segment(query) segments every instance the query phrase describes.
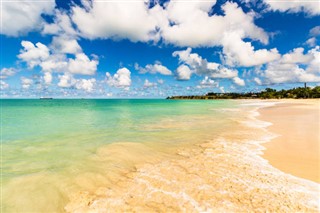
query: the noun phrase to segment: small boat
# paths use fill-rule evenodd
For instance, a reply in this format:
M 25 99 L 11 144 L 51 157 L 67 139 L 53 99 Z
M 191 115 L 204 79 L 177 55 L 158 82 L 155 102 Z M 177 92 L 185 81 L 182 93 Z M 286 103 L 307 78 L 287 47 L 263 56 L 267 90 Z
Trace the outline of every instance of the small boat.
M 50 97 L 40 97 L 40 100 L 52 100 L 54 98 Z

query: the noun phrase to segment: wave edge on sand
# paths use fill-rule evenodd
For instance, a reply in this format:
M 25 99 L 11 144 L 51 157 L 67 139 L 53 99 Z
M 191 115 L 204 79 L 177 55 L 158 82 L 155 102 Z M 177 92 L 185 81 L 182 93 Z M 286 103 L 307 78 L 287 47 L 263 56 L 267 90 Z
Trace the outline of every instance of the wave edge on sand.
M 271 140 L 275 135 L 269 132 L 266 127 L 271 124 L 257 119 L 258 109 L 267 105 L 261 104 L 248 112 L 247 120 L 243 123 L 241 128 L 231 134 L 223 135 L 211 140 L 195 144 L 189 147 L 178 149 L 176 153 L 178 157 L 171 159 L 165 159 L 159 162 L 151 164 L 142 164 L 136 167 L 135 171 L 128 171 L 121 180 L 117 181 L 111 186 L 98 188 L 95 192 L 83 191 L 73 195 L 65 208 L 66 212 L 107 212 L 111 210 L 116 212 L 131 211 L 152 211 L 191 212 L 248 211 L 263 212 L 267 211 L 286 212 L 298 211 L 303 212 L 319 212 L 319 184 L 287 174 L 271 166 L 261 155 L 264 148 L 262 144 Z M 254 126 L 259 128 L 255 128 L 254 135 L 252 133 Z

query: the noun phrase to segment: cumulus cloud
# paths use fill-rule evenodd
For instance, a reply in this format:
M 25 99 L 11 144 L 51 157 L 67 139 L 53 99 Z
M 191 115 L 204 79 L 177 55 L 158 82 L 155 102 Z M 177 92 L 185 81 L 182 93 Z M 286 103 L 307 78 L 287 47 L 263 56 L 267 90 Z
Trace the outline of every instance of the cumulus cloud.
M 157 83 L 151 82 L 147 79 L 145 79 L 143 87 L 147 87 L 145 88 L 149 87 L 153 87 L 157 86 Z
M 131 85 L 131 72 L 126 68 L 119 68 L 116 73 L 112 76 L 108 71 L 106 74 L 106 81 L 109 86 L 119 88 L 128 89 Z
M 1 28 L 1 34 L 12 36 L 18 36 L 21 34 L 25 34 L 38 28 L 42 25 L 44 21 L 41 16 L 43 14 L 52 14 L 54 10 L 55 6 L 55 1 L 53 0 L 33 2 L 28 1 L 24 0 L 19 0 L 15 1 L 1 1 L 1 7 L 0 9 L 2 13 L 1 16 L 2 27 Z
M 291 64 L 296 63 L 300 63 L 305 64 L 311 61 L 313 56 L 310 54 L 304 54 L 304 48 L 296 48 L 294 49 L 288 53 L 284 54 L 281 59 L 282 64 L 283 63 L 287 63 Z
M 204 88 L 208 88 L 217 87 L 219 86 L 218 82 L 216 82 L 212 79 L 211 79 L 207 76 L 205 76 L 205 77 L 200 83 L 197 87 L 198 88 L 202 88 L 200 89 Z
M 75 55 L 75 59 L 69 59 L 68 69 L 70 73 L 77 74 L 87 75 L 91 75 L 95 74 L 96 68 L 97 70 L 98 61 L 94 59 L 90 60 L 84 53 L 80 53 Z
M 22 41 L 21 44 L 23 48 L 17 57 L 27 63 L 30 68 L 34 68 L 36 66 L 40 66 L 44 72 L 68 72 L 72 74 L 89 75 L 94 75 L 97 69 L 98 61 L 96 58 L 90 59 L 87 55 L 81 52 L 81 48 L 75 40 L 68 40 L 70 41 L 62 40 L 58 40 L 63 43 L 57 48 L 56 47 L 58 41 L 54 37 L 51 48 L 56 48 L 51 51 L 47 46 L 39 42 L 35 45 L 29 41 Z M 69 53 L 73 52 L 74 58 L 68 58 L 65 53 Z
M 5 79 L 9 77 L 10 76 L 11 76 L 15 75 L 16 71 L 14 68 L 2 68 L 0 71 L 0 79 Z
M 29 89 L 32 84 L 33 84 L 33 80 L 29 78 L 23 77 L 21 77 L 21 85 L 23 89 Z
M 231 66 L 243 66 L 247 67 L 260 65 L 279 59 L 281 56 L 276 48 L 269 50 L 265 49 L 255 50 L 250 42 L 245 42 L 240 38 L 238 33 L 234 32 L 230 33 L 225 33 L 223 40 L 222 38 L 224 56 L 227 64 Z
M 213 78 L 232 78 L 237 76 L 238 72 L 235 70 L 229 69 L 217 63 L 213 62 L 208 62 L 207 59 L 203 59 L 201 56 L 196 53 L 192 53 L 191 54 L 192 50 L 191 48 L 187 48 L 186 50 L 176 51 L 171 54 L 175 57 L 178 57 L 180 65 L 177 69 L 176 71 L 178 80 L 189 80 L 191 76 L 193 73 L 201 76 L 202 75 L 207 76 Z
M 238 85 L 239 86 L 245 86 L 245 81 L 242 79 L 238 77 L 234 77 L 232 80 L 234 84 Z
M 70 18 L 67 14 L 62 11 L 58 10 L 55 10 L 54 18 L 54 22 L 52 23 L 45 23 L 42 30 L 42 34 L 57 35 L 64 35 L 70 37 L 76 37 L 78 33 L 77 32 L 72 25 L 72 22 Z
M 155 33 L 157 25 L 157 19 L 151 15 L 156 9 L 161 7 L 158 5 L 154 9 L 149 9 L 148 4 L 143 1 L 137 1 L 115 2 L 117 1 L 110 2 L 92 1 L 91 5 L 87 3 L 86 8 L 76 6 L 72 8 L 72 20 L 77 26 L 82 36 L 89 39 L 102 38 L 124 39 L 128 39 L 135 42 L 138 41 L 147 41 L 155 39 Z
M 246 38 L 259 41 L 264 44 L 268 43 L 269 37 L 267 33 L 261 28 L 255 25 L 254 21 L 255 15 L 253 12 L 245 13 L 237 3 L 231 2 L 226 2 L 222 7 L 223 14 L 212 13 L 212 7 L 216 4 L 215 0 L 210 1 L 190 1 L 186 2 L 174 1 L 169 1 L 162 6 L 156 3 L 153 7 L 149 7 L 148 3 L 142 1 L 116 2 L 102 2 L 94 1 L 90 3 L 86 3 L 84 8 L 77 6 L 72 7 L 72 19 L 80 31 L 79 36 L 91 39 L 102 38 L 109 38 L 117 40 L 122 39 L 128 39 L 132 41 L 152 41 L 156 42 L 160 40 L 166 43 L 184 47 L 203 47 L 222 46 L 225 58 L 229 66 L 254 66 L 268 63 L 281 57 L 276 49 L 266 50 L 268 49 L 255 50 L 250 41 L 245 42 L 242 40 Z M 171 73 L 160 64 L 150 65 L 149 63 L 145 68 L 141 68 L 141 72 L 162 73 L 170 74 Z
M 221 42 L 225 32 L 236 31 L 242 39 L 246 37 L 266 43 L 268 42 L 268 35 L 264 32 L 265 31 L 254 24 L 254 15 L 250 13 L 244 13 L 242 9 L 235 3 L 228 2 L 221 7 L 224 12 L 224 15 L 219 15 L 215 14 L 210 16 L 209 13 L 217 1 L 192 1 L 188 2 L 170 1 L 165 8 L 169 23 L 175 23 L 162 26 L 161 31 L 162 38 L 168 43 L 174 44 L 178 46 L 188 46 L 192 47 L 205 46 L 218 46 L 222 45 Z
M 172 72 L 166 67 L 161 64 L 161 62 L 157 62 L 154 64 L 148 64 L 144 67 L 140 67 L 136 62 L 135 67 L 135 69 L 139 71 L 139 73 L 143 74 L 148 73 L 152 74 L 156 74 L 158 73 L 164 75 L 172 75 Z
M 254 24 L 254 13 L 245 13 L 237 3 L 226 2 L 222 7 L 224 14 L 220 15 L 216 14 L 210 14 L 217 1 L 213 0 L 211 1 L 190 1 L 186 2 L 174 1 L 169 1 L 162 6 L 156 4 L 152 7 L 144 1 L 110 2 L 93 1 L 85 4 L 84 8 L 77 6 L 72 7 L 72 19 L 79 31 L 79 36 L 91 39 L 101 38 L 118 40 L 123 39 L 128 39 L 134 42 L 139 41 L 145 42 L 150 41 L 156 42 L 160 40 L 173 45 L 184 47 L 219 46 L 223 45 L 221 42 L 226 32 L 236 32 L 241 39 L 248 38 L 262 42 L 264 44 L 268 43 L 268 34 L 261 28 Z
M 75 88 L 79 90 L 83 90 L 87 92 L 92 92 L 94 89 L 96 83 L 96 79 L 95 78 L 87 79 L 75 79 L 72 74 L 66 73 L 64 75 L 60 75 L 58 76 L 59 80 L 58 86 L 64 88 L 71 88 L 69 87 Z
M 49 85 L 50 84 L 51 84 L 53 78 L 51 73 L 49 72 L 45 72 L 43 77 L 45 84 Z
M 9 88 L 9 84 L 2 80 L 0 80 L 0 88 L 1 90 L 5 90 L 5 89 Z
M 74 54 L 82 52 L 82 49 L 76 40 L 72 38 L 70 38 L 66 36 L 59 36 L 57 37 L 53 37 L 52 44 L 52 49 L 56 52 L 61 53 Z
M 48 58 L 50 54 L 49 49 L 47 46 L 39 42 L 34 45 L 32 42 L 28 41 L 22 41 L 21 44 L 23 46 L 23 50 L 20 50 L 20 55 L 19 53 L 18 58 L 26 62 L 30 68 L 33 68 L 35 66 L 40 64 L 40 63 Z
M 304 55 L 304 48 L 296 48 L 284 55 L 279 60 L 272 62 L 267 65 L 265 70 L 261 71 L 261 75 L 264 79 L 266 84 L 279 83 L 286 83 L 291 82 L 289 83 L 302 82 L 320 82 L 320 48 L 318 45 L 316 47 L 310 50 Z
M 58 76 L 59 80 L 58 85 L 59 87 L 68 88 L 72 86 L 76 83 L 76 81 L 72 75 L 68 73 L 63 74 L 65 75 L 60 75 Z
M 190 70 L 189 66 L 183 64 L 179 66 L 176 71 L 176 76 L 177 80 L 190 80 L 192 73 L 191 68 Z
M 312 73 L 307 72 L 306 70 L 302 68 L 295 64 L 272 63 L 268 65 L 266 70 L 264 71 L 264 75 L 263 75 L 266 79 L 267 84 L 268 83 L 284 83 L 309 82 L 320 82 L 320 76 Z
M 61 54 L 52 54 L 51 56 L 44 61 L 42 61 L 39 65 L 45 73 L 46 72 L 66 72 L 68 67 L 68 60 L 66 56 L 67 55 Z
M 309 50 L 307 54 L 312 56 L 310 58 L 310 59 L 311 60 L 306 62 L 308 66 L 307 66 L 306 70 L 309 72 L 314 73 L 319 73 L 320 75 L 320 46 L 317 46 L 310 50 Z
M 289 1 L 282 1 L 268 0 L 264 0 L 264 1 L 269 7 L 269 9 L 282 12 L 289 12 L 291 13 L 304 12 L 310 15 L 319 15 L 320 13 L 320 9 L 319 2 L 315 1 L 299 1 L 295 0 Z
M 80 90 L 84 90 L 88 92 L 92 92 L 94 90 L 94 86 L 96 82 L 96 79 L 92 78 L 90 79 L 80 79 L 76 81 L 75 87 Z

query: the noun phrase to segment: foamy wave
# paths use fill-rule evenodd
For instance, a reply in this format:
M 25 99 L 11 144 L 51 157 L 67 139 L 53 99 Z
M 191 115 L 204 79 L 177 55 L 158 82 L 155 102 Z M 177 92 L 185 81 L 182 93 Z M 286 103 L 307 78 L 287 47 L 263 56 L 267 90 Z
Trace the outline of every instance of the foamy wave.
M 243 103 L 239 104 L 242 106 L 249 106 L 264 107 L 268 107 L 273 106 L 282 102 L 275 102 L 265 101 L 267 102 L 263 101 L 253 101 L 255 102 Z
M 107 210 L 115 209 L 120 212 L 127 211 L 133 211 L 144 212 L 148 211 L 173 212 L 189 212 L 250 211 L 305 212 L 318 211 L 319 207 L 317 203 L 318 195 L 317 189 L 318 185 L 284 173 L 274 168 L 265 160 L 256 154 L 257 142 L 253 141 L 241 144 L 225 138 L 221 138 L 200 145 L 196 148 L 181 150 L 188 153 L 188 157 L 182 157 L 178 159 L 165 160 L 156 164 L 146 164 L 133 173 L 126 180 L 117 182 L 112 188 L 99 188 L 95 194 L 83 193 L 65 207 L 68 212 L 101 212 Z
M 257 119 L 257 117 L 261 114 L 257 111 L 261 108 L 253 108 L 252 110 L 248 112 L 248 120 L 245 120 L 239 121 L 243 124 L 249 127 L 254 128 L 265 128 L 270 126 L 274 124 L 270 123 L 272 122 L 268 122 Z
M 129 211 L 146 212 L 154 211 L 165 212 L 275 212 L 316 212 L 320 211 L 319 200 L 319 184 L 287 174 L 271 166 L 261 155 L 264 149 L 263 144 L 277 136 L 266 129 L 271 123 L 258 120 L 258 108 L 271 105 L 262 103 L 258 106 L 254 103 L 248 112 L 245 121 L 234 129 L 223 134 L 219 138 L 177 150 L 175 158 L 166 158 L 157 163 L 140 165 L 134 172 L 128 172 L 124 178 L 107 187 L 102 187 L 91 193 L 82 192 L 73 197 L 65 209 L 68 212 L 101 212 L 111 210 L 119 212 Z

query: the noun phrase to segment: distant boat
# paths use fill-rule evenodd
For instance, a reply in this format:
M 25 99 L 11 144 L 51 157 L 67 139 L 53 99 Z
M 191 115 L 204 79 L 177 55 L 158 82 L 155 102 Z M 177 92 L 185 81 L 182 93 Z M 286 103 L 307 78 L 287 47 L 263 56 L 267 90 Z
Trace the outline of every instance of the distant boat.
M 40 100 L 50 100 L 54 98 L 51 97 L 40 97 Z

